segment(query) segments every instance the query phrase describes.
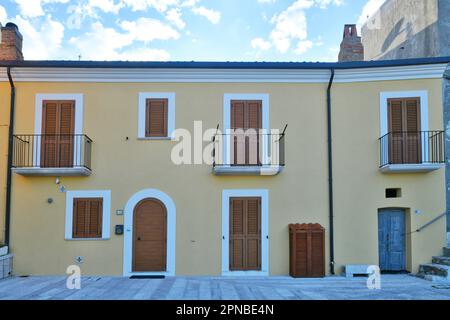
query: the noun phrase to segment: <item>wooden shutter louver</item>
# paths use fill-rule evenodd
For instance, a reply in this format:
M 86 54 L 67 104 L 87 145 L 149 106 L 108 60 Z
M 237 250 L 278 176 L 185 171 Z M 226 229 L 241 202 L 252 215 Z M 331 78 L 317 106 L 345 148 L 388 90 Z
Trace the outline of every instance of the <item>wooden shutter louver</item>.
M 168 135 L 168 99 L 147 99 L 146 106 L 146 137 L 167 137 Z
M 261 198 L 230 198 L 230 270 L 261 270 Z
M 235 133 L 231 136 L 232 140 L 232 148 L 231 153 L 232 165 L 260 165 L 260 140 L 259 131 L 262 127 L 262 101 L 242 100 L 231 100 L 231 129 L 235 130 Z
M 66 101 L 43 101 L 42 118 L 41 155 L 41 167 L 73 167 L 74 149 L 74 138 L 75 102 L 71 100 Z
M 103 198 L 75 198 L 73 204 L 73 238 L 102 238 L 102 232 Z
M 389 159 L 392 164 L 405 164 L 421 163 L 421 157 L 420 106 L 420 98 L 408 98 L 404 99 L 388 99 L 388 121 L 390 137 L 389 138 Z

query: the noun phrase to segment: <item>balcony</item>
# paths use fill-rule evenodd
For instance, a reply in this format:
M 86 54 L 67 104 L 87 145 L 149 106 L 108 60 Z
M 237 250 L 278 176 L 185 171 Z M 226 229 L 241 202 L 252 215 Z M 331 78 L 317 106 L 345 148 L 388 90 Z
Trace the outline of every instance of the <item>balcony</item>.
M 213 168 L 214 175 L 265 175 L 267 176 L 279 174 L 285 166 L 285 132 L 273 134 L 257 133 L 254 129 L 252 133 L 248 130 L 244 132 L 238 130 L 232 133 L 222 134 L 216 134 L 213 140 L 214 144 L 213 155 L 214 159 Z
M 87 176 L 91 174 L 91 147 L 93 142 L 87 135 L 81 134 L 63 134 L 57 135 L 46 134 L 42 135 L 13 135 L 13 162 L 12 167 L 14 172 L 21 175 L 28 176 Z
M 390 132 L 379 139 L 380 147 L 380 170 L 384 173 L 406 173 L 429 172 L 437 170 L 445 166 L 445 136 L 444 131 L 422 131 L 418 132 Z

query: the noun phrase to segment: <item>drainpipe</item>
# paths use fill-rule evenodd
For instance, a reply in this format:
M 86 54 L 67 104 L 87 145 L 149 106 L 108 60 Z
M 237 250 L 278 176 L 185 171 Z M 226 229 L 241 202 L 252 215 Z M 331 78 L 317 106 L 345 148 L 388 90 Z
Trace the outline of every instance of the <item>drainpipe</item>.
M 12 179 L 12 172 L 13 148 L 14 117 L 15 111 L 15 86 L 11 74 L 11 68 L 7 66 L 7 74 L 11 90 L 10 97 L 10 117 L 8 139 L 8 148 L 7 169 L 6 192 L 5 218 L 5 245 L 7 245 L 9 251 L 10 237 L 10 229 L 11 207 L 11 201 Z
M 330 272 L 333 276 L 335 274 L 334 247 L 334 215 L 333 192 L 333 173 L 332 140 L 332 133 L 331 110 L 331 90 L 333 82 L 335 75 L 335 69 L 331 68 L 331 74 L 327 90 L 327 123 L 328 145 L 328 182 L 329 204 L 329 224 L 330 232 L 329 230 L 330 239 L 329 237 L 330 255 Z

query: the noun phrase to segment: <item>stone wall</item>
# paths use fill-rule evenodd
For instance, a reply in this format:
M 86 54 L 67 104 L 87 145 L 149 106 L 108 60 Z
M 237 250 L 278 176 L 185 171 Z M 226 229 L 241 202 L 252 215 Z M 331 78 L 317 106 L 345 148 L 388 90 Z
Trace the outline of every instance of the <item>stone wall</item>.
M 388 0 L 380 9 L 362 28 L 362 40 L 365 51 L 365 60 L 382 60 L 442 56 L 441 52 L 448 52 L 450 45 L 448 41 L 442 46 L 440 43 L 440 37 L 445 38 L 450 33 L 450 23 L 446 23 L 450 20 L 450 14 L 449 9 L 450 5 L 450 1 L 446 0 Z

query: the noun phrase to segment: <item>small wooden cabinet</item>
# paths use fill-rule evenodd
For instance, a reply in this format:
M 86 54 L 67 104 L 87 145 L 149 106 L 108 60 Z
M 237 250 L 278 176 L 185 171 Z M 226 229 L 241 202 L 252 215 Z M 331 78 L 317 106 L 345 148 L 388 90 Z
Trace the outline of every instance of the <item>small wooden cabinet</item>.
M 298 278 L 305 277 L 303 278 L 325 277 L 325 229 L 319 224 L 289 224 L 289 240 L 290 262 L 290 276 Z

